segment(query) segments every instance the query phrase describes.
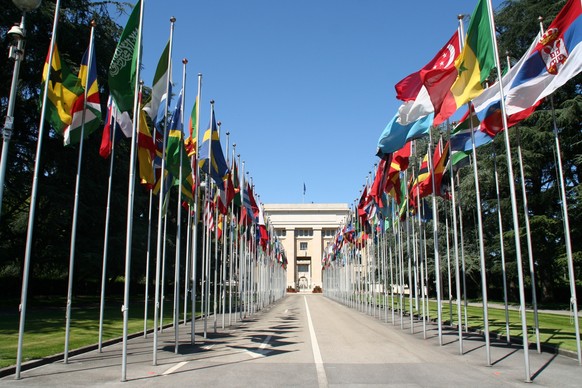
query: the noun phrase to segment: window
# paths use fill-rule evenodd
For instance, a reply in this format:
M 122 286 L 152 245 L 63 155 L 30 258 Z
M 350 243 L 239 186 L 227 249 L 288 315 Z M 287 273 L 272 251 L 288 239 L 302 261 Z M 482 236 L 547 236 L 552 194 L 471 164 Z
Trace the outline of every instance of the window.
M 309 271 L 309 264 L 298 264 L 297 267 L 298 272 L 304 273 L 308 273 Z
M 300 242 L 300 250 L 307 250 L 308 244 L 307 242 Z
M 323 237 L 334 237 L 336 233 L 336 230 L 334 229 L 324 229 L 322 232 Z
M 311 229 L 297 229 L 296 232 L 296 236 L 299 237 L 312 237 L 313 235 L 313 230 Z
M 276 229 L 276 233 L 277 237 L 285 237 L 286 235 L 286 229 Z

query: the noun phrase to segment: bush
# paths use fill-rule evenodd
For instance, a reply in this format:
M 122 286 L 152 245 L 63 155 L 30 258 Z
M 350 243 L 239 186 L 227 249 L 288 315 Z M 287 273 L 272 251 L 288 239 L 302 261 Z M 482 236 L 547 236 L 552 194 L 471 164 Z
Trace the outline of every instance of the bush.
M 319 286 L 315 286 L 312 292 L 313 293 L 322 293 L 322 288 Z
M 286 290 L 287 293 L 296 293 L 297 291 L 292 286 L 288 286 Z

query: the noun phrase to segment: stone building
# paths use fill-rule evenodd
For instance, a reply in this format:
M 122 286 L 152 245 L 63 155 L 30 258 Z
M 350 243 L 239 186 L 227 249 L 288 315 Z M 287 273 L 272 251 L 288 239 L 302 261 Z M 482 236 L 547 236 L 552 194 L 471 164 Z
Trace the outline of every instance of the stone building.
M 282 244 L 285 250 L 288 262 L 287 271 L 287 285 L 302 290 L 311 290 L 316 286 L 322 286 L 322 267 L 321 263 L 324 250 L 333 239 L 338 228 L 345 224 L 349 210 L 348 204 L 264 204 L 264 210 L 265 214 Z

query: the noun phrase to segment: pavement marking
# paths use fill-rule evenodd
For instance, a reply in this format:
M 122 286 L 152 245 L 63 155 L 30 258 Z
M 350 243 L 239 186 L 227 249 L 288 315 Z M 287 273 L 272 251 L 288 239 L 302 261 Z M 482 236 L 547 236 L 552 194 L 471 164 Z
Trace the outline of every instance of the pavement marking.
M 163 371 L 162 375 L 168 375 L 174 372 L 180 368 L 188 363 L 187 361 L 183 361 L 185 362 L 181 362 L 175 365 L 164 372 Z
M 200 348 L 206 350 L 211 350 L 214 346 L 214 344 L 210 344 L 212 345 L 207 345 Z
M 253 358 L 265 357 L 269 352 L 269 350 L 265 350 L 265 349 L 269 342 L 272 336 L 270 335 L 266 337 L 266 338 L 257 350 L 248 350 L 247 348 L 246 352 Z
M 323 361 L 321 355 L 314 329 L 308 305 L 307 300 L 305 295 L 304 297 L 305 305 L 307 316 L 308 324 L 311 340 L 312 348 L 317 374 L 319 388 L 328 387 L 328 383 L 326 373 L 323 365 Z

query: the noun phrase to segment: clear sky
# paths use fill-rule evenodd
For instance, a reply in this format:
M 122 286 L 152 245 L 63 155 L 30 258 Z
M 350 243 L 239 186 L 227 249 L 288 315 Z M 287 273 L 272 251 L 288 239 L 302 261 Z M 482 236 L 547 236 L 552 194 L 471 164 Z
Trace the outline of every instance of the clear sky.
M 197 90 L 197 73 L 203 73 L 200 126 L 203 131 L 208 125 L 211 99 L 215 100 L 216 119 L 222 122 L 221 136 L 223 149 L 226 149 L 226 131 L 230 132 L 230 154 L 233 143 L 255 185 L 256 192 L 263 203 L 351 203 L 357 198 L 377 158 L 375 154 L 379 135 L 401 104 L 395 97 L 394 85 L 402 78 L 424 66 L 446 42 L 457 28 L 457 14 L 472 14 L 477 1 L 429 0 L 392 1 L 388 0 L 301 0 L 285 1 L 263 0 L 145 0 L 143 70 L 142 79 L 151 86 L 156 65 L 169 36 L 171 16 L 176 17 L 173 52 L 175 93 L 180 89 L 182 82 L 182 58 L 187 58 L 186 111 L 190 113 Z M 127 14 L 118 18 L 119 24 L 125 25 Z M 498 7 L 502 0 L 493 0 L 493 6 Z

